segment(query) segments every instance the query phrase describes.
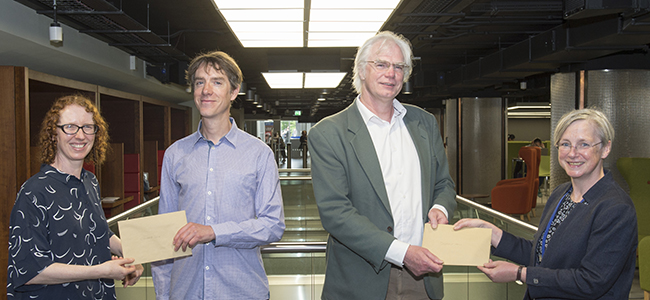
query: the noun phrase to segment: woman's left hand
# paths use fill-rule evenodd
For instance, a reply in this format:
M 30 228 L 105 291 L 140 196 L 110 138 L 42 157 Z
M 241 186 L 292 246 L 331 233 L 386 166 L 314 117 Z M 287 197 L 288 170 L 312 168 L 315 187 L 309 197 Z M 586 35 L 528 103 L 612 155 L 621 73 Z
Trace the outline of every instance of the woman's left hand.
M 503 283 L 512 282 L 516 280 L 517 273 L 519 266 L 515 264 L 509 262 L 503 261 L 494 261 L 490 260 L 490 261 L 482 266 L 478 266 L 478 269 L 485 273 L 489 279 L 496 283 Z

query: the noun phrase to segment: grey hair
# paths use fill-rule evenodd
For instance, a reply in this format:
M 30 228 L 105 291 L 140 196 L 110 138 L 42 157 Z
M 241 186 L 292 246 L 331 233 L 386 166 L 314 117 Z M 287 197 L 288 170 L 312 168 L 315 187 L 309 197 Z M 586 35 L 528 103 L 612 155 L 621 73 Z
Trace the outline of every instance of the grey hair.
M 564 115 L 557 124 L 554 133 L 553 141 L 556 146 L 558 145 L 563 134 L 570 125 L 576 121 L 583 120 L 587 120 L 590 124 L 594 126 L 598 136 L 605 146 L 609 141 L 613 141 L 615 134 L 615 132 L 613 127 L 603 112 L 594 108 L 584 108 L 586 109 L 574 110 L 569 112 Z
M 404 75 L 403 82 L 407 82 L 412 72 L 413 66 L 413 56 L 410 41 L 400 34 L 396 34 L 390 31 L 383 31 L 370 38 L 361 46 L 358 49 L 354 63 L 353 74 L 353 85 L 357 93 L 361 93 L 362 87 L 361 78 L 361 74 L 365 72 L 365 67 L 370 56 L 377 53 L 370 53 L 371 50 L 376 43 L 381 42 L 380 46 L 377 50 L 381 50 L 387 42 L 394 42 L 400 49 L 404 58 L 404 63 L 408 65 L 409 67 L 407 71 Z

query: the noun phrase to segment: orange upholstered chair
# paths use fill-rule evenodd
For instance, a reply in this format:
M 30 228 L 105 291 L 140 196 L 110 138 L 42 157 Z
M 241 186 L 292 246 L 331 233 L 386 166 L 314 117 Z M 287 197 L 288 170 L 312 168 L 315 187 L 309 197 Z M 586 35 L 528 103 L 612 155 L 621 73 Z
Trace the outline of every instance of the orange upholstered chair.
M 539 185 L 539 165 L 541 153 L 541 149 L 534 147 L 522 147 L 519 151 L 519 156 L 525 161 L 527 171 L 525 178 L 508 179 L 499 181 L 495 187 L 491 190 L 491 196 L 492 208 L 507 214 L 522 214 L 521 218 L 529 213 L 533 206 L 533 201 L 536 201 L 537 193 L 537 188 Z
M 532 207 L 531 211 L 532 211 L 533 216 L 535 216 L 535 212 L 534 208 L 536 208 L 538 192 L 539 192 L 540 182 L 541 181 L 537 180 L 533 192 L 531 199 Z M 539 177 L 539 174 L 541 162 L 541 148 L 537 147 L 532 148 L 536 148 L 537 155 L 536 153 L 537 162 L 537 166 L 534 171 L 536 172 L 535 175 Z

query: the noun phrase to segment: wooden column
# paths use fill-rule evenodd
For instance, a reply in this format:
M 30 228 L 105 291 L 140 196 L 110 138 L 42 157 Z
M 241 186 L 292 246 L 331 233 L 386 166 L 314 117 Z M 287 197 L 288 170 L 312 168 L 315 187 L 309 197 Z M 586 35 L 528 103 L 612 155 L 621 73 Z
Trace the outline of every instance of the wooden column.
M 0 270 L 7 270 L 8 256 L 9 222 L 11 211 L 19 188 L 29 175 L 29 137 L 29 116 L 27 112 L 28 100 L 26 84 L 27 80 L 27 69 L 23 67 L 0 66 L 0 135 L 3 141 L 0 145 L 0 157 L 5 158 L 0 161 L 0 201 L 1 205 L 0 214 L 0 244 L 5 246 L 0 248 Z M 0 299 L 6 299 L 6 285 L 1 285 L 0 290 Z M 7 282 L 6 272 L 0 272 L 0 282 Z

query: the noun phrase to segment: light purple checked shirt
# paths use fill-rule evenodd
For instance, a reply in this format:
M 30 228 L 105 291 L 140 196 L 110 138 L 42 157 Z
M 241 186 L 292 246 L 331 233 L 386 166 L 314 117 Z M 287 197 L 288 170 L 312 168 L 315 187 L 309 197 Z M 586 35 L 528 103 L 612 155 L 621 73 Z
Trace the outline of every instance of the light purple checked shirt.
M 188 222 L 212 226 L 216 239 L 209 243 L 195 245 L 192 256 L 152 263 L 152 272 L 157 300 L 214 299 L 269 299 L 268 280 L 264 269 L 259 246 L 280 240 L 285 228 L 283 208 L 278 171 L 271 149 L 257 138 L 237 128 L 235 121 L 231 118 L 232 129 L 214 145 L 200 135 L 201 121 L 198 131 L 174 143 L 165 152 L 162 170 L 159 214 L 185 210 Z

